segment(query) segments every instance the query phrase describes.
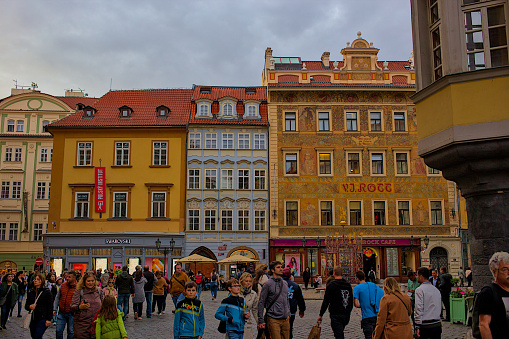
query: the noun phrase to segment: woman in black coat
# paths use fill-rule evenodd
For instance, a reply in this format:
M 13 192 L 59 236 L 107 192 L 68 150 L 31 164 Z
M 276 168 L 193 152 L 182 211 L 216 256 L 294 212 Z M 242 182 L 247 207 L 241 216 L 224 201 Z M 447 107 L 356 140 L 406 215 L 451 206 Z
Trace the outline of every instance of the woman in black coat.
M 53 315 L 53 305 L 51 292 L 46 288 L 44 287 L 45 279 L 44 274 L 37 274 L 34 278 L 33 283 L 34 287 L 28 292 L 25 307 L 27 311 L 32 311 L 32 315 L 30 325 L 30 331 L 32 339 L 41 339 L 48 326 L 50 326 Z
M 310 274 L 310 269 L 311 268 L 307 267 L 306 268 L 302 275 L 305 287 L 305 289 L 308 289 L 308 285 L 310 280 L 311 275 Z

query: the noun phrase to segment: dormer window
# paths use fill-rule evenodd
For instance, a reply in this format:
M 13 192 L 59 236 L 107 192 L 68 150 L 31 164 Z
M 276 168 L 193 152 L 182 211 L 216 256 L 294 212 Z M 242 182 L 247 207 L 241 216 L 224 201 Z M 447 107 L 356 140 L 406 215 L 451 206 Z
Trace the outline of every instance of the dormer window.
M 205 118 L 211 117 L 211 103 L 207 102 L 201 102 L 197 104 L 197 109 L 196 116 L 199 117 L 207 117 Z
M 259 109 L 257 104 L 253 103 L 248 103 L 247 105 L 246 103 L 244 118 L 248 118 L 255 119 L 260 118 L 260 116 L 258 110 Z
M 246 88 L 245 90 L 245 94 L 256 94 L 256 88 Z
M 94 108 L 90 106 L 85 106 L 83 109 L 83 117 L 88 118 L 94 117 L 96 111 L 95 108 Z
M 211 92 L 211 88 L 209 87 L 201 87 L 200 89 L 200 93 L 203 94 L 210 94 Z
M 120 114 L 120 118 L 128 118 L 130 117 L 132 113 L 132 109 L 130 107 L 126 106 L 123 106 L 119 108 Z
M 222 107 L 222 115 L 225 116 L 233 116 L 233 105 L 230 103 L 224 103 Z
M 162 106 L 157 107 L 157 116 L 160 117 L 167 117 L 170 111 L 168 107 L 162 105 Z

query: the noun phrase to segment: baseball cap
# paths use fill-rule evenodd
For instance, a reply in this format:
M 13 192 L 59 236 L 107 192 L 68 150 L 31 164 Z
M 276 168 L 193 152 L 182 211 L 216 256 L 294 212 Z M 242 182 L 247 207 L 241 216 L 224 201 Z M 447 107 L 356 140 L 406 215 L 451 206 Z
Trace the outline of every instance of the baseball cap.
M 288 268 L 284 268 L 283 271 L 283 276 L 288 277 L 292 276 L 291 275 L 291 271 L 290 268 L 286 267 Z

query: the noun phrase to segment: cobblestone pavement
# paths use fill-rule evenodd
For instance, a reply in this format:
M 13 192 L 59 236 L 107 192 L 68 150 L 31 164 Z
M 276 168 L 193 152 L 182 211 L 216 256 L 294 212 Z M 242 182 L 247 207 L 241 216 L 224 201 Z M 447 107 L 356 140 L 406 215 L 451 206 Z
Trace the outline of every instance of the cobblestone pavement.
M 154 315 L 150 319 L 144 318 L 136 321 L 133 319 L 132 304 L 130 306 L 130 312 L 125 324 L 128 335 L 128 338 L 173 338 L 173 315 L 171 312 L 173 305 L 170 298 L 168 298 L 167 309 L 166 313 L 160 316 Z M 212 301 L 209 291 L 206 291 L 201 294 L 205 309 L 206 325 L 204 338 L 225 338 L 217 332 L 218 320 L 214 319 L 214 314 L 219 305 L 221 300 L 226 297 L 226 292 L 219 292 L 218 296 L 218 300 Z M 297 317 L 294 326 L 294 339 L 300 339 L 307 338 L 309 333 L 317 318 L 321 304 L 321 300 L 313 299 L 306 300 L 307 310 L 303 319 Z M 18 318 L 15 316 L 7 322 L 7 330 L 0 331 L 0 338 L 10 339 L 13 338 L 30 338 L 29 330 L 21 329 L 23 318 Z M 361 318 L 360 309 L 353 309 L 351 319 L 345 330 L 345 338 L 349 339 L 362 338 L 362 332 L 360 326 L 360 320 Z M 446 339 L 453 338 L 464 338 L 468 327 L 458 324 L 443 323 L 443 331 L 442 338 Z M 328 339 L 333 337 L 330 325 L 330 319 L 327 312 L 323 319 L 322 331 L 321 338 Z M 55 338 L 55 326 L 51 326 L 45 333 L 44 338 Z M 319 294 L 308 293 L 305 293 L 306 298 L 319 298 Z M 13 313 L 17 315 L 17 308 Z M 23 309 L 23 316 L 27 313 Z

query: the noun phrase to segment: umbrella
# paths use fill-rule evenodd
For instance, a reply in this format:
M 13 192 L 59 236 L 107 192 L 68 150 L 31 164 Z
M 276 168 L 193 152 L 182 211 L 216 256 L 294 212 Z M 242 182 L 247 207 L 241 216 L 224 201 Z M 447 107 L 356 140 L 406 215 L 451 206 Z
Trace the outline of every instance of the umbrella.
M 239 255 L 233 255 L 218 262 L 218 264 L 224 264 L 243 263 L 256 262 L 258 261 L 245 256 Z
M 202 256 L 198 254 L 193 254 L 189 256 L 179 259 L 178 262 L 183 263 L 194 263 L 195 265 L 195 272 L 196 270 L 196 263 L 204 263 L 202 262 L 209 263 L 216 262 L 216 260 L 208 258 L 209 257 Z

